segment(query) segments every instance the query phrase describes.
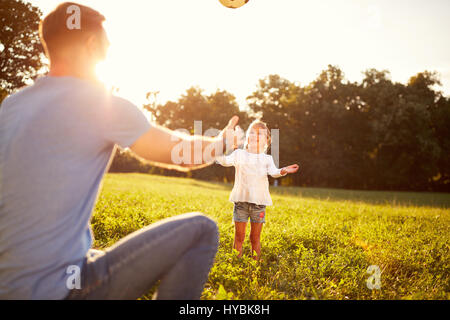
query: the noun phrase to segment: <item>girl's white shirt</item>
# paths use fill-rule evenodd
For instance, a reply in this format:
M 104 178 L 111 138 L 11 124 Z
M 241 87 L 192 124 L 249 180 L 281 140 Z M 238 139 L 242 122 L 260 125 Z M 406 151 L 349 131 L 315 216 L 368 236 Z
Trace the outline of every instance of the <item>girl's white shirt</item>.
M 230 202 L 246 202 L 269 206 L 273 204 L 269 191 L 269 184 L 267 175 L 271 175 L 274 179 L 285 175 L 281 175 L 281 170 L 276 167 L 272 156 L 265 153 L 251 153 L 242 149 L 237 149 L 227 156 L 224 155 L 216 157 L 215 161 L 223 166 L 228 167 L 235 166 L 235 182 L 229 198 Z

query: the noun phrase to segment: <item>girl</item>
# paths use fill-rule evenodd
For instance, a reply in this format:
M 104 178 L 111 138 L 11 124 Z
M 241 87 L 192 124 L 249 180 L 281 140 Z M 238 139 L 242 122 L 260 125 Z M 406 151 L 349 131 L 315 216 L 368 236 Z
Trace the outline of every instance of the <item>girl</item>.
M 263 223 L 265 223 L 265 207 L 272 205 L 272 201 L 269 192 L 268 174 L 275 178 L 297 172 L 299 166 L 296 164 L 279 169 L 275 165 L 272 156 L 265 153 L 271 141 L 270 133 L 266 124 L 259 120 L 255 120 L 250 125 L 246 133 L 244 149 L 236 149 L 230 155 L 217 157 L 215 161 L 225 167 L 235 166 L 235 182 L 229 200 L 234 203 L 233 218 L 235 225 L 235 237 L 233 246 L 239 253 L 238 257 L 242 257 L 242 246 L 245 238 L 246 226 L 250 216 L 251 226 L 250 238 L 252 249 L 252 253 L 256 251 L 256 256 L 252 255 L 254 259 L 259 260 L 261 247 L 260 242 L 260 236 Z

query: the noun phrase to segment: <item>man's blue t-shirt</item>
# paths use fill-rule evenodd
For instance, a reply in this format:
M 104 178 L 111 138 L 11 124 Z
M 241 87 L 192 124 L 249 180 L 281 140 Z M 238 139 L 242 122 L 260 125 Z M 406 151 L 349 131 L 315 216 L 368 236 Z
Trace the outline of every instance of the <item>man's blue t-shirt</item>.
M 38 79 L 34 85 L 27 87 L 5 99 L 0 109 L 0 299 L 62 299 L 69 293 L 66 283 L 69 276 L 68 269 L 72 264 L 81 267 L 84 258 L 93 241 L 90 219 L 97 197 L 102 178 L 107 169 L 116 144 L 124 148 L 129 147 L 152 126 L 141 111 L 129 101 L 112 95 L 100 85 L 93 82 L 72 77 L 56 77 L 46 76 Z

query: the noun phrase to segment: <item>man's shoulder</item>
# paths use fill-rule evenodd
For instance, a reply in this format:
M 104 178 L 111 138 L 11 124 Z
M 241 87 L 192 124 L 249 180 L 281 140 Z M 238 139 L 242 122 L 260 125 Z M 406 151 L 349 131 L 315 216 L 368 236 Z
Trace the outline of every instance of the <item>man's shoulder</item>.
M 38 100 L 40 96 L 45 97 L 50 97 L 56 99 L 63 95 L 65 101 L 74 101 L 80 99 L 107 97 L 108 91 L 104 90 L 101 86 L 92 84 L 83 80 L 71 77 L 56 77 L 42 76 L 37 78 L 34 83 L 19 89 L 5 98 L 2 103 L 2 106 L 14 104 L 33 95 L 33 99 Z
M 1 104 L 2 108 L 12 104 L 16 101 L 21 99 L 21 98 L 26 96 L 32 91 L 35 84 L 33 84 L 31 85 L 25 86 L 10 94 L 3 100 Z
M 134 103 L 127 99 L 122 97 L 111 94 L 110 98 L 113 106 L 123 106 L 131 108 L 137 108 L 137 107 Z

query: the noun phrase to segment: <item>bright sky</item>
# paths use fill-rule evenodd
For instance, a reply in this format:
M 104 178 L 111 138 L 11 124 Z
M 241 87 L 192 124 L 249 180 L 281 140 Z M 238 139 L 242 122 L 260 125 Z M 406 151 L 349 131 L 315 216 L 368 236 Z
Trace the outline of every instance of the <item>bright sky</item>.
M 222 6 L 218 0 L 132 0 L 122 1 L 100 0 L 80 0 L 75 2 L 88 5 L 102 13 L 107 19 L 105 25 L 111 44 L 108 59 L 99 69 L 99 75 L 109 86 L 113 85 L 120 88 L 119 94 L 138 104 L 143 102 L 147 91 L 160 91 L 158 102 L 162 103 L 169 99 L 174 101 L 192 85 L 197 85 L 209 93 L 219 89 L 224 89 L 234 94 L 243 107 L 245 103 L 245 98 L 253 92 L 259 79 L 273 73 L 304 85 L 315 79 L 328 64 L 337 65 L 344 71 L 346 78 L 352 81 L 361 81 L 363 70 L 371 68 L 390 70 L 393 81 L 405 82 L 416 73 L 427 70 L 440 72 L 444 93 L 450 96 L 450 1 L 446 0 L 307 0 L 250 0 L 248 4 L 238 9 L 229 9 Z M 46 14 L 62 0 L 29 0 Z

